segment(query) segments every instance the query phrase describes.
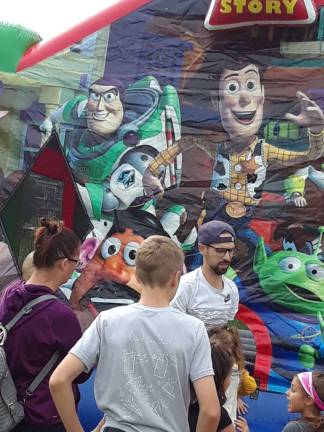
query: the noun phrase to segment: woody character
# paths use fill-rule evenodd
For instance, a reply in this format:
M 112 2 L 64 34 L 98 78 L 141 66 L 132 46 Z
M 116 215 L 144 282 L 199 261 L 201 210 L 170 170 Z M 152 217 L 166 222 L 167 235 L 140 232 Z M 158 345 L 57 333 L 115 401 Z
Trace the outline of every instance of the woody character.
M 320 107 L 303 93 L 298 91 L 296 96 L 300 104 L 300 113 L 296 115 L 289 113 L 285 115 L 285 119 L 294 123 L 300 127 L 308 128 L 309 144 L 308 150 L 304 152 L 282 149 L 266 143 L 258 134 L 262 124 L 265 99 L 265 93 L 262 81 L 262 69 L 247 56 L 240 59 L 236 56 L 213 52 L 213 61 L 204 61 L 208 66 L 209 74 L 204 76 L 205 80 L 209 82 L 209 92 L 214 108 L 219 115 L 222 127 L 228 136 L 220 143 L 213 144 L 213 138 L 203 138 L 196 144 L 203 148 L 213 161 L 210 186 L 211 193 L 204 194 L 207 205 L 207 212 L 205 220 L 220 219 L 227 220 L 235 229 L 239 238 L 250 246 L 255 247 L 259 237 L 248 225 L 261 198 L 263 184 L 266 178 L 268 166 L 273 162 L 285 165 L 295 164 L 305 160 L 319 158 L 324 151 L 324 116 Z M 178 144 L 178 151 L 188 150 L 183 144 Z M 159 167 L 162 159 L 160 154 Z M 215 74 L 215 67 L 219 68 Z

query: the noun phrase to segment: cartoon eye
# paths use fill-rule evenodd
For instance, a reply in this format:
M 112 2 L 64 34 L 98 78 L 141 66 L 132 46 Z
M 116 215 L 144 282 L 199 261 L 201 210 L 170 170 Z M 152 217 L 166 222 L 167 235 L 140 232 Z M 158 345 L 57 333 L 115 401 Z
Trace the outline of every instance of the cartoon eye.
M 251 91 L 255 91 L 257 88 L 257 81 L 253 79 L 250 79 L 246 81 L 245 85 L 247 90 Z
M 296 246 L 294 242 L 291 242 L 285 239 L 283 241 L 283 249 L 287 251 L 292 251 L 296 252 L 297 250 Z
M 117 96 L 118 95 L 114 92 L 108 92 L 103 95 L 103 97 L 105 102 L 110 103 L 114 102 L 116 100 Z
M 234 94 L 238 92 L 240 87 L 238 82 L 236 80 L 232 80 L 228 82 L 227 81 L 225 88 L 225 92 L 229 94 Z
M 121 242 L 118 238 L 114 237 L 109 237 L 111 238 L 106 239 L 101 248 L 101 254 L 104 259 L 107 259 L 115 255 L 119 252 L 121 246 Z
M 283 271 L 288 272 L 295 272 L 300 268 L 302 264 L 300 260 L 298 258 L 294 257 L 286 257 L 279 261 L 279 266 Z
M 92 91 L 90 91 L 89 98 L 92 101 L 98 101 L 100 99 L 101 95 Z
M 126 263 L 130 266 L 135 266 L 135 261 L 137 249 L 139 248 L 139 243 L 135 242 L 130 242 L 125 246 L 124 251 L 124 259 Z
M 317 264 L 310 264 L 306 265 L 306 271 L 308 276 L 312 279 L 316 281 L 324 281 L 324 267 L 321 266 Z

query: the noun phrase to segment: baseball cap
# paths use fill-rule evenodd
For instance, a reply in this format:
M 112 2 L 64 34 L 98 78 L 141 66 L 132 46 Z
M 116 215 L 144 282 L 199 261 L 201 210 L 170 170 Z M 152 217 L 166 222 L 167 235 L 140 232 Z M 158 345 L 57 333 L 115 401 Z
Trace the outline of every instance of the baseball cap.
M 201 243 L 207 245 L 213 244 L 230 242 L 234 242 L 236 237 L 234 229 L 230 225 L 225 222 L 217 220 L 214 220 L 201 225 L 198 231 L 198 243 Z M 227 232 L 228 236 L 222 236 L 220 235 Z

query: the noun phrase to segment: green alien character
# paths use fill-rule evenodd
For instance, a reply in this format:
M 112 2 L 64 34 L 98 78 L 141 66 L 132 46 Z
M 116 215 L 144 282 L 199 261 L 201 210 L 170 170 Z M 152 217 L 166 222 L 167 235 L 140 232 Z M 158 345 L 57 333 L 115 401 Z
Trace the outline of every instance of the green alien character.
M 324 263 L 322 259 L 321 245 L 324 227 L 319 227 L 319 242 L 314 254 L 310 255 L 294 251 L 280 251 L 267 256 L 263 239 L 259 239 L 255 254 L 253 268 L 258 275 L 261 287 L 268 299 L 262 302 L 255 302 L 254 308 L 264 321 L 270 332 L 273 346 L 273 357 L 272 370 L 274 375 L 278 374 L 289 380 L 295 373 L 303 368 L 306 370 L 314 368 L 324 369 Z

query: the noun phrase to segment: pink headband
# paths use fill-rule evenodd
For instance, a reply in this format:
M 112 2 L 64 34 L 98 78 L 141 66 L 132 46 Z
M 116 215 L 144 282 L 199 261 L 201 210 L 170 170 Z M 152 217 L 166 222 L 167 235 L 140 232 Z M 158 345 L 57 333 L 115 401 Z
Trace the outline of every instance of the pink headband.
M 298 379 L 299 379 L 302 386 L 307 394 L 314 400 L 315 404 L 318 408 L 320 411 L 324 410 L 324 403 L 319 397 L 313 385 L 312 378 L 312 372 L 305 372 L 297 374 Z

